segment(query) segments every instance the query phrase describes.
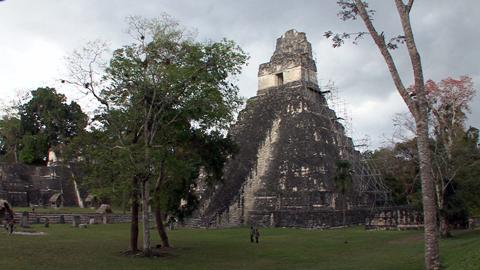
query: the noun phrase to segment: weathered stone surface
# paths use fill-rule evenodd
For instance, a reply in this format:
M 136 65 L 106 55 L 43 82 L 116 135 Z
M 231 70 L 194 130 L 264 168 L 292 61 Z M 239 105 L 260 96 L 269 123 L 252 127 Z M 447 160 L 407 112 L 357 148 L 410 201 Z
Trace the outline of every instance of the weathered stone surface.
M 365 225 L 367 229 L 375 229 L 384 230 L 401 229 L 399 230 L 408 229 L 419 229 L 423 228 L 423 214 L 419 210 L 412 207 L 402 206 L 397 207 L 379 208 L 374 210 L 369 216 L 366 221 Z
M 231 135 L 240 147 L 239 153 L 226 164 L 223 184 L 211 189 L 201 187 L 202 202 L 197 215 L 193 220 L 201 226 L 237 226 L 243 224 L 290 227 L 328 227 L 341 225 L 342 212 L 340 209 L 342 197 L 336 192 L 334 180 L 337 161 L 346 159 L 358 163 L 359 153 L 354 149 L 352 140 L 345 135 L 344 127 L 339 123 L 335 112 L 328 107 L 326 99 L 317 84 L 315 63 L 312 59 L 311 45 L 306 39 L 305 34 L 290 30 L 277 40 L 277 47 L 269 63 L 261 64 L 259 71 L 259 88 L 258 95 L 248 100 L 246 108 L 240 112 L 237 123 L 231 128 Z M 364 223 L 368 210 L 361 204 L 350 200 L 348 204 L 347 223 Z M 372 204 L 371 198 L 363 197 L 364 204 Z M 299 71 L 296 75 L 286 74 L 293 70 Z M 352 197 L 360 197 L 363 193 Z
M 112 209 L 110 205 L 108 204 L 102 204 L 96 211 L 96 213 L 101 214 L 105 214 L 112 213 Z
M 63 206 L 78 206 L 78 200 L 72 178 L 72 169 L 62 166 L 49 167 L 43 166 L 33 166 L 21 164 L 5 164 L 0 163 L 0 199 L 8 200 L 13 207 L 35 205 L 49 205 L 49 200 L 55 193 L 62 193 L 63 201 Z
M 74 217 L 73 215 L 72 223 L 72 227 L 79 227 L 81 221 L 81 217 L 79 215 L 75 215 Z
M 317 84 L 317 71 L 315 63 L 312 57 L 312 53 L 311 44 L 307 41 L 305 33 L 298 32 L 294 30 L 289 30 L 281 37 L 277 39 L 276 49 L 269 62 L 260 65 L 258 75 L 258 95 L 268 92 L 267 88 L 279 86 L 290 82 L 299 81 L 303 81 Z
M 24 228 L 28 228 L 30 227 L 29 224 L 29 213 L 25 211 L 25 212 L 22 213 L 22 216 L 20 220 L 20 227 Z

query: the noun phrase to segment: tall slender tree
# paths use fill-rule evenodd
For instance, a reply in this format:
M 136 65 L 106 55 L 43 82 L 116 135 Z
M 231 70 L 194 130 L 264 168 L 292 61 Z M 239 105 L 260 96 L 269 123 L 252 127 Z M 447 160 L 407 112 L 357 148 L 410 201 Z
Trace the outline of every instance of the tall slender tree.
M 340 160 L 336 162 L 336 173 L 334 179 L 337 190 L 342 195 L 341 199 L 342 203 L 342 225 L 346 227 L 346 205 L 348 200 L 347 197 L 348 194 L 351 190 L 353 184 L 352 179 L 353 181 L 353 171 L 351 167 L 351 163 L 346 160 Z
M 398 92 L 404 101 L 415 120 L 417 142 L 417 146 L 419 157 L 422 188 L 422 198 L 424 214 L 424 221 L 425 231 L 424 235 L 425 245 L 425 267 L 428 269 L 440 269 L 437 221 L 437 214 L 432 162 L 431 153 L 429 146 L 428 105 L 425 88 L 421 58 L 416 43 L 411 24 L 410 13 L 413 7 L 414 0 L 410 0 L 406 3 L 402 0 L 394 0 L 403 30 L 403 34 L 393 38 L 387 42 L 383 32 L 378 32 L 373 22 L 373 10 L 369 9 L 368 2 L 361 0 L 341 0 L 336 2 L 341 6 L 340 16 L 342 20 L 347 20 L 359 18 L 364 22 L 367 32 L 359 32 L 354 35 L 356 40 L 365 34 L 369 34 L 383 57 Z M 405 43 L 408 51 L 414 80 L 414 85 L 411 92 L 406 87 L 400 75 L 393 57 L 389 50 L 398 47 L 398 42 Z M 349 34 L 338 34 L 334 35 L 331 31 L 325 33 L 325 37 L 333 37 L 334 47 L 341 45 L 344 39 L 353 36 Z

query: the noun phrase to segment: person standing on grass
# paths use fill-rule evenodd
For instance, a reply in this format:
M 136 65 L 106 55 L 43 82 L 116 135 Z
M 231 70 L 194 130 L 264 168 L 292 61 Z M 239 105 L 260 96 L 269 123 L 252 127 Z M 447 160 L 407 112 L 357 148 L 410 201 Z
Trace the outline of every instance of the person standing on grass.
M 168 226 L 170 230 L 174 230 L 174 227 L 176 220 L 174 216 L 170 216 L 167 222 L 168 224 Z
M 9 203 L 4 202 L 5 215 L 5 219 L 7 223 L 7 231 L 8 229 L 10 236 L 13 232 L 14 228 L 14 213 L 13 211 L 8 204 Z
M 254 242 L 255 230 L 255 229 L 252 225 L 250 228 L 250 240 L 252 244 Z
M 259 230 L 257 227 L 255 230 L 255 241 L 258 245 L 259 242 L 259 239 L 260 235 Z

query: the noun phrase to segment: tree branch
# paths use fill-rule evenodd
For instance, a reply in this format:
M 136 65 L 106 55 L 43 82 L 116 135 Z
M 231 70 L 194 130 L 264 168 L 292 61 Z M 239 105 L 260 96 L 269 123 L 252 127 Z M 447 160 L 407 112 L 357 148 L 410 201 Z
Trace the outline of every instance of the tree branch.
M 406 9 L 409 14 L 414 3 L 414 0 L 409 0 L 408 4 L 406 5 Z
M 359 0 L 354 0 L 357 7 L 358 13 L 364 22 L 368 31 L 372 37 L 375 43 L 379 49 L 387 64 L 387 66 L 397 89 L 410 111 L 414 116 L 417 116 L 417 108 L 414 101 L 411 98 L 409 94 L 402 81 L 395 63 L 388 49 L 383 35 L 379 34 L 375 28 L 367 11 L 363 1 Z

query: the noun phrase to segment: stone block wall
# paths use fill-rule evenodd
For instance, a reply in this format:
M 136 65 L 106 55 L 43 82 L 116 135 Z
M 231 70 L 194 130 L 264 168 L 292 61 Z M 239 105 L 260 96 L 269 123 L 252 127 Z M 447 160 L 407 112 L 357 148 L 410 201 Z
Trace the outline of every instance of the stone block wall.
M 421 211 L 411 207 L 400 206 L 394 207 L 379 208 L 372 212 L 367 218 L 365 222 L 366 229 L 379 229 L 383 230 L 398 229 L 417 229 L 423 227 L 423 215 Z
M 54 213 L 36 214 L 29 213 L 28 220 L 29 224 L 35 224 L 38 220 L 42 223 L 44 223 L 46 218 L 48 218 L 51 224 L 57 224 L 61 223 L 62 215 L 65 224 L 71 224 L 74 216 L 80 216 L 80 223 L 88 224 L 91 218 L 93 218 L 97 224 L 102 224 L 103 220 L 103 214 L 98 214 L 94 213 L 90 214 L 58 214 Z M 124 214 L 107 214 L 107 219 L 108 223 L 127 223 L 131 222 L 131 216 L 127 214 L 123 215 Z M 17 224 L 21 221 L 22 213 L 15 212 L 15 219 Z M 153 220 L 153 215 L 150 220 Z

